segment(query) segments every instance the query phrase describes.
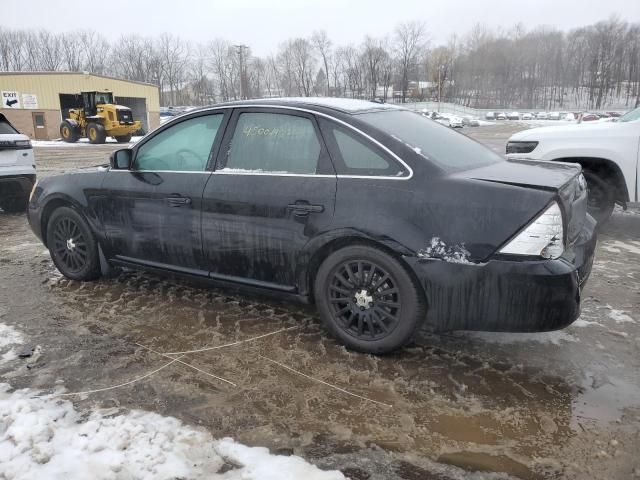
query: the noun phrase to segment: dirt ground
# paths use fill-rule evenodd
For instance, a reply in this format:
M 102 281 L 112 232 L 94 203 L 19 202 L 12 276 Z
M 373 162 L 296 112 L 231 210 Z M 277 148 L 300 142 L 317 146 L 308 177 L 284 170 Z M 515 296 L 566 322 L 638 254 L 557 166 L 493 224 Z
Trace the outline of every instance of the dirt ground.
M 149 410 L 209 429 L 215 437 L 231 436 L 245 444 L 267 446 L 275 453 L 300 455 L 323 468 L 337 468 L 353 479 L 556 478 L 627 479 L 640 477 L 640 211 L 617 211 L 601 233 L 593 272 L 585 290 L 581 319 L 564 331 L 538 334 L 502 334 L 455 332 L 444 335 L 421 335 L 412 346 L 392 355 L 377 357 L 349 352 L 324 333 L 314 309 L 130 271 L 91 283 L 68 281 L 56 271 L 47 252 L 27 227 L 25 215 L 0 214 L 0 321 L 18 329 L 37 350 L 32 358 L 15 360 L 0 367 L 0 379 L 16 388 L 29 387 L 47 391 L 60 385 L 72 393 L 124 383 L 166 364 L 169 360 L 138 345 L 142 344 L 160 352 L 176 352 L 226 344 L 287 328 L 294 328 L 250 342 L 187 355 L 182 360 L 236 384 L 232 385 L 176 363 L 139 383 L 74 399 L 77 408 L 86 411 L 98 406 Z M 35 148 L 39 175 L 44 176 L 103 162 L 116 145 Z M 502 153 L 508 135 L 524 126 L 508 123 L 464 131 Z M 374 401 L 354 397 L 312 379 L 318 379 Z M 314 378 L 299 376 L 283 365 Z

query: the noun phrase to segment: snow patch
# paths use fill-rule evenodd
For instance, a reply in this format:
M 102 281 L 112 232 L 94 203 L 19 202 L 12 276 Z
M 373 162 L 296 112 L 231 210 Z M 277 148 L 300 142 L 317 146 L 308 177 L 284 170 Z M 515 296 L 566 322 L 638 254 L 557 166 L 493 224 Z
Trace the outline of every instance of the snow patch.
M 10 384 L 0 383 L 0 478 L 8 480 L 30 480 L 34 478 L 76 480 L 110 480 L 127 479 L 172 480 L 178 478 L 217 480 L 344 480 L 344 476 L 338 471 L 323 471 L 299 457 L 271 455 L 266 448 L 245 446 L 227 438 L 215 441 L 209 432 L 187 426 L 177 419 L 139 410 L 120 413 L 115 408 L 95 410 L 88 417 L 77 411 L 70 401 L 52 397 L 30 389 L 11 391 Z M 0 362 L 17 357 L 13 350 L 2 352 L 6 347 L 24 343 L 23 336 L 13 327 L 0 323 Z M 222 473 L 217 473 L 224 465 L 237 467 Z M 6 312 L 0 308 L 0 317 Z
M 0 349 L 10 345 L 23 344 L 23 338 L 21 334 L 17 330 L 11 326 L 1 323 L 0 324 Z
M 605 243 L 602 248 L 613 253 L 621 253 L 621 250 L 625 250 L 631 253 L 640 255 L 640 241 L 634 241 L 624 242 L 617 240 Z
M 626 323 L 624 322 L 632 323 L 636 323 L 634 319 L 623 311 L 614 309 L 608 305 L 607 306 L 610 310 L 608 317 L 612 319 L 617 323 Z
M 594 321 L 590 321 L 579 318 L 572 325 L 572 326 L 579 327 L 586 327 L 590 325 L 594 325 L 603 326 L 599 323 Z
M 18 356 L 14 348 L 6 348 L 15 345 L 19 345 L 24 343 L 24 340 L 22 336 L 17 330 L 10 326 L 2 323 L 0 323 L 0 365 L 9 361 L 14 360 Z
M 80 138 L 77 142 L 73 143 L 69 143 L 65 142 L 61 139 L 53 140 L 31 140 L 32 146 L 35 147 L 93 147 L 93 143 L 92 145 L 87 138 Z M 110 137 L 108 137 L 104 143 L 111 144 L 118 144 L 118 142 Z M 135 136 L 131 138 L 130 143 L 135 143 L 140 140 L 143 136 Z M 125 148 L 128 144 L 120 144 Z
M 424 258 L 439 259 L 449 263 L 472 264 L 469 260 L 470 252 L 465 249 L 464 244 L 448 246 L 438 237 L 433 237 L 427 247 L 418 251 L 418 258 Z
M 287 479 L 324 480 L 339 480 L 345 478 L 339 471 L 323 471 L 296 456 L 273 456 L 264 448 L 243 446 L 228 438 L 214 441 L 208 432 L 188 427 L 175 418 L 137 410 L 114 416 L 114 409 L 95 410 L 85 419 L 70 401 L 37 396 L 38 392 L 27 389 L 10 392 L 9 384 L 0 384 L 0 462 L 3 478 L 10 480 L 22 480 L 37 478 L 64 478 L 68 480 L 83 480 L 88 478 L 99 480 L 132 478 L 161 480 L 178 478 L 223 480 L 283 480 Z M 217 473 L 225 463 L 239 466 L 224 473 Z

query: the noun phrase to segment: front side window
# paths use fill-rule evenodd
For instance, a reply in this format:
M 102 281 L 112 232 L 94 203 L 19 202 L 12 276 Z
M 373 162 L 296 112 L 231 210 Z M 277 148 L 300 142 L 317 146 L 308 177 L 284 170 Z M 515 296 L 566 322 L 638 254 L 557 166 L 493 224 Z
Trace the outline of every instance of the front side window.
M 220 113 L 192 118 L 181 122 L 161 132 L 142 145 L 138 150 L 135 161 L 136 170 L 165 171 L 205 171 L 215 138 L 223 119 L 224 114 Z
M 273 113 L 240 113 L 235 130 L 226 158 L 226 162 L 220 170 L 226 172 L 313 174 L 317 172 L 321 149 L 321 145 L 316 134 L 314 126 L 310 119 L 303 117 L 285 114 Z

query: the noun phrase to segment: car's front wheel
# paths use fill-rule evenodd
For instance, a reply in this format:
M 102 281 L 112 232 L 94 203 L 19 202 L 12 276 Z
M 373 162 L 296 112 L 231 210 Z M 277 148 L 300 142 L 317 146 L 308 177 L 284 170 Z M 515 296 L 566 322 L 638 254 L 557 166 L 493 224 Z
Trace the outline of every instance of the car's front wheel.
M 52 259 L 57 268 L 65 277 L 75 280 L 84 281 L 98 278 L 100 273 L 97 243 L 85 219 L 76 211 L 68 207 L 59 207 L 52 214 L 47 224 L 47 244 Z
M 409 342 L 425 318 L 426 308 L 423 295 L 409 273 L 398 260 L 376 248 L 358 245 L 343 248 L 331 254 L 321 265 L 316 276 L 314 287 L 315 300 L 322 319 L 327 328 L 334 336 L 348 347 L 363 352 L 378 354 L 389 352 L 399 348 Z
M 587 182 L 588 198 L 587 204 L 588 212 L 596 220 L 598 224 L 602 224 L 608 220 L 612 213 L 615 205 L 615 187 L 606 180 L 594 172 L 587 170 L 583 172 Z

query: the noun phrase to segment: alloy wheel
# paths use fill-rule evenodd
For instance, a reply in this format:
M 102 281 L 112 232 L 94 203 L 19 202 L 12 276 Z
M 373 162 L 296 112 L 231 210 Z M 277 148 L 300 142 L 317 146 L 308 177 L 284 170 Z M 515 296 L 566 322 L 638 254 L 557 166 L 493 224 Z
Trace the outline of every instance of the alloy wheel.
M 327 292 L 331 312 L 336 321 L 337 325 L 347 333 L 362 340 L 378 340 L 390 334 L 400 321 L 400 312 L 401 308 L 399 290 L 396 280 L 384 269 L 372 261 L 357 260 L 341 263 L 334 271 L 327 288 Z
M 74 273 L 81 271 L 87 264 L 89 256 L 87 243 L 81 229 L 73 219 L 66 217 L 61 217 L 55 226 L 53 234 L 54 242 L 53 249 L 59 260 L 69 272 Z

